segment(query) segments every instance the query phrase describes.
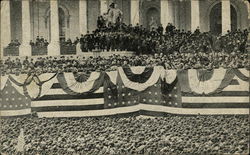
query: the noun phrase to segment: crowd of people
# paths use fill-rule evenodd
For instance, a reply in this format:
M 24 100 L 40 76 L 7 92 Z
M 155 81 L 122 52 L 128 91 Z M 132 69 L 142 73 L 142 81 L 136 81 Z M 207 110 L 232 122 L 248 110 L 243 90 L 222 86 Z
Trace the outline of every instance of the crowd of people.
M 27 154 L 160 154 L 249 154 L 249 116 L 236 116 L 232 115 L 218 116 L 178 116 L 168 115 L 163 117 L 125 116 L 121 117 L 117 116 L 81 118 L 44 118 L 28 117 L 1 119 L 0 148 L 1 153 L 6 154 L 16 154 L 16 148 L 18 141 L 18 136 L 22 128 L 24 132 L 24 153 Z
M 36 40 L 34 43 L 31 39 L 30 41 L 30 45 L 33 47 L 35 46 L 38 47 L 46 47 L 50 44 L 49 43 L 45 38 L 44 40 L 43 36 L 39 37 L 41 36 L 37 36 Z
M 46 38 L 45 40 L 43 36 L 39 37 L 41 36 L 37 36 L 36 40 L 35 41 L 35 42 L 31 40 L 30 39 L 30 44 L 33 48 L 34 46 L 39 47 L 46 47 L 50 44 L 49 43 Z M 63 38 L 60 40 L 60 44 L 66 46 L 77 46 L 75 45 L 79 42 L 79 38 L 77 36 L 76 38 L 72 43 L 72 41 L 69 37 L 66 41 L 65 38 Z
M 228 68 L 249 68 L 248 53 L 235 52 L 229 53 L 222 51 L 223 52 L 202 53 L 204 52 L 191 53 L 193 52 L 187 53 L 175 52 L 171 54 L 165 55 L 161 53 L 152 55 L 128 56 L 113 55 L 106 58 L 98 56 L 99 57 L 92 57 L 76 56 L 44 57 L 40 57 L 34 58 L 26 57 L 25 59 L 17 58 L 10 58 L 10 57 L 5 60 L 0 60 L 0 70 L 1 75 L 10 74 L 30 73 L 34 73 L 41 74 L 39 73 L 74 72 L 82 72 L 105 71 L 116 70 L 117 67 L 145 66 L 149 67 L 158 66 L 162 66 L 166 69 L 176 69 L 180 70 L 187 69 L 205 69 Z
M 8 47 L 19 47 L 21 45 L 19 41 L 17 40 L 19 39 L 14 39 L 16 40 L 11 40 L 11 41 L 8 45 Z
M 225 36 L 214 35 L 209 32 L 200 32 L 198 27 L 195 32 L 192 33 L 189 31 L 180 30 L 170 23 L 165 27 L 165 33 L 163 33 L 164 28 L 161 25 L 157 28 L 147 29 L 141 25 L 132 26 L 131 24 L 127 25 L 123 23 L 111 25 L 102 24 L 101 16 L 98 23 L 98 28 L 90 34 L 89 32 L 85 35 L 81 35 L 80 42 L 82 51 L 85 52 L 91 51 L 97 49 L 103 51 L 134 51 L 138 54 L 145 54 L 162 53 L 167 54 L 172 53 L 177 51 L 186 52 L 204 52 L 208 53 L 214 51 L 224 51 L 228 53 L 240 51 L 241 52 L 246 52 L 246 46 L 248 34 L 248 30 L 243 30 L 229 31 Z

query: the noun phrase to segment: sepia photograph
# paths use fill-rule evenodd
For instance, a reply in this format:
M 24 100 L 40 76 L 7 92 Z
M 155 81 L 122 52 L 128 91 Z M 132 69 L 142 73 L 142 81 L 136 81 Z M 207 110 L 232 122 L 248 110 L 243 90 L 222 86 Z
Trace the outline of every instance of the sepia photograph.
M 1 0 L 0 49 L 0 155 L 211 155 L 246 155 L 250 153 L 250 104 L 249 100 L 250 64 L 250 0 L 244 0 Z

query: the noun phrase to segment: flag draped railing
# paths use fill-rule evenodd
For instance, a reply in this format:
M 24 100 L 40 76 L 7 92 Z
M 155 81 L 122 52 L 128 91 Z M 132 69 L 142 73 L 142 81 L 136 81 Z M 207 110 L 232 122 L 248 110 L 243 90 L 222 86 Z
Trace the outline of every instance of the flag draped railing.
M 249 114 L 249 101 L 248 97 L 249 91 L 249 77 L 247 69 L 228 69 L 200 70 L 191 69 L 189 70 L 165 70 L 162 66 L 148 67 L 137 66 L 124 68 L 120 67 L 115 71 L 105 72 L 79 73 L 46 73 L 38 75 L 34 74 L 9 75 L 1 76 L 1 94 L 0 107 L 1 116 L 13 116 L 30 114 L 32 111 L 37 112 L 39 117 L 72 117 L 95 116 L 111 115 L 116 114 L 145 111 L 165 113 L 188 114 Z

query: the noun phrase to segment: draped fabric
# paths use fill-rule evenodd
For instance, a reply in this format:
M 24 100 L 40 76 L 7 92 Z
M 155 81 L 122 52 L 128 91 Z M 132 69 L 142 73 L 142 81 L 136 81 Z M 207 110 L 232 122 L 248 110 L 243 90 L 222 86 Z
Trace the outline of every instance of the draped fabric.
M 22 115 L 26 115 L 31 113 L 31 102 L 30 98 L 27 97 L 17 91 L 14 86 L 15 84 L 13 83 L 8 79 L 5 84 L 4 88 L 0 92 L 0 113 L 1 117 L 17 116 Z
M 116 85 L 117 81 L 117 73 L 119 72 L 115 71 L 109 71 L 111 72 L 106 72 L 107 76 L 108 74 L 109 79 L 112 83 Z
M 201 81 L 206 81 L 212 78 L 214 71 L 215 70 L 210 70 L 198 69 L 197 72 L 198 80 Z
M 57 78 L 61 86 L 65 92 L 69 94 L 74 95 L 91 92 L 93 92 L 100 88 L 103 85 L 104 77 L 105 74 L 104 73 L 96 72 L 92 72 L 89 78 L 84 82 L 80 82 L 76 81 L 75 77 L 74 77 L 73 73 L 59 73 L 57 76 Z
M 133 74 L 139 74 L 137 75 L 142 74 L 143 74 L 144 70 L 145 72 L 146 67 L 144 66 L 136 66 L 135 67 L 131 67 L 127 68 L 130 69 Z M 147 69 L 148 69 L 148 68 L 147 67 Z
M 74 76 L 76 81 L 81 83 L 87 81 L 89 79 L 90 75 L 90 74 L 80 72 L 78 73 L 73 73 Z
M 177 71 L 175 70 L 166 70 L 164 71 L 163 80 L 168 84 L 170 84 L 176 80 L 177 76 Z
M 42 81 L 44 81 L 42 85 L 42 87 L 40 97 L 41 97 L 48 93 L 48 92 L 54 83 L 57 83 L 58 79 L 57 81 L 56 75 L 58 74 L 52 73 L 48 73 L 40 75 L 39 74 L 39 79 Z M 49 80 L 48 78 L 49 76 Z
M 107 80 L 112 83 L 108 85 L 117 86 L 121 85 L 126 88 L 130 91 L 134 91 L 141 92 L 147 89 L 160 81 L 170 85 L 177 80 L 179 81 L 181 87 L 181 91 L 185 93 L 190 93 L 198 95 L 206 95 L 219 93 L 231 83 L 235 77 L 239 78 L 241 82 L 248 82 L 249 80 L 248 69 L 228 69 L 200 70 L 191 69 L 189 70 L 164 70 L 164 68 L 160 66 L 150 67 L 146 67 L 136 66 L 138 67 L 123 68 L 119 67 L 116 71 L 104 72 L 93 72 L 89 74 L 79 73 L 58 73 L 60 74 L 52 73 L 47 73 L 39 75 L 30 74 L 12 75 L 6 75 L 1 77 L 1 90 L 3 89 L 8 78 L 13 85 L 13 86 L 19 93 L 28 97 L 32 99 L 38 99 L 43 96 L 50 92 L 53 84 L 59 82 L 60 87 L 62 88 L 61 92 L 72 95 L 77 95 L 85 93 L 90 93 L 95 91 L 102 87 Z
M 5 75 L 0 77 L 1 79 L 0 83 L 1 82 L 0 84 L 1 88 L 0 91 L 1 89 L 2 91 L 5 86 L 8 79 L 8 75 Z
M 125 87 L 135 90 L 140 91 L 142 91 L 155 84 L 162 75 L 163 73 L 163 67 L 159 66 L 155 66 L 154 69 L 153 67 L 151 72 L 149 68 L 147 72 L 144 71 L 142 74 L 145 76 L 139 76 L 140 78 L 138 79 L 143 80 L 143 84 L 142 82 L 135 82 L 130 80 L 132 76 L 136 77 L 136 75 L 123 68 L 119 67 L 118 70 L 120 77 L 121 75 L 121 79 L 123 82 Z M 138 78 L 138 75 L 137 76 Z
M 133 82 L 141 83 L 145 83 L 151 76 L 153 72 L 154 68 L 138 67 L 134 67 L 139 69 L 135 69 L 133 72 L 132 69 L 129 67 L 126 68 L 123 68 L 123 70 L 128 79 Z
M 229 85 L 232 80 L 234 76 L 234 74 L 232 70 L 231 69 L 225 70 L 227 69 L 216 69 L 213 71 L 213 75 L 211 77 L 211 73 L 207 73 L 209 74 L 204 73 L 201 75 L 205 76 L 209 76 L 211 78 L 209 79 L 207 78 L 209 77 L 199 77 L 203 79 L 207 79 L 209 80 L 204 81 L 200 81 L 198 77 L 198 71 L 193 69 L 190 70 L 186 70 L 178 71 L 178 82 L 179 80 L 181 84 L 181 88 L 182 92 L 188 93 L 201 94 L 208 94 L 217 93 L 219 92 L 227 86 Z
M 110 76 L 110 72 L 108 72 L 109 74 L 106 74 L 104 78 L 104 83 L 103 85 L 105 94 L 104 92 L 104 108 L 113 108 L 118 106 L 118 92 L 116 84 L 116 82 L 112 81 L 112 76 Z M 118 76 L 114 77 L 117 78 L 117 77 Z
M 31 75 L 27 76 L 26 74 L 22 74 L 18 76 L 14 75 L 10 75 L 9 78 L 15 88 L 19 93 L 24 95 L 32 99 L 40 98 L 42 90 L 42 85 L 47 82 L 49 81 L 57 75 L 53 73 L 53 75 L 45 74 L 40 75 L 40 78 L 36 75 Z M 45 90 L 42 91 L 46 91 L 46 88 Z M 41 77 L 42 80 L 40 80 Z
M 250 80 L 249 75 L 249 71 L 246 69 L 233 69 L 234 74 L 242 80 L 244 81 L 248 81 L 249 83 Z
M 27 74 L 22 74 L 17 76 L 15 75 L 9 75 L 8 79 L 12 82 L 10 83 L 13 83 L 13 87 L 21 94 L 24 95 L 24 93 L 23 86 L 29 84 L 32 80 L 32 76 L 28 76 Z
M 172 113 L 176 113 L 179 109 L 183 108 L 181 113 L 186 111 L 186 108 L 192 109 L 201 108 L 195 111 L 196 114 L 203 113 L 212 113 L 204 108 L 232 108 L 249 108 L 249 77 L 247 69 L 228 69 L 202 70 L 165 70 L 160 66 L 156 66 L 151 68 L 145 67 L 117 68 L 117 71 L 105 72 L 92 72 L 91 74 L 75 73 L 47 73 L 39 75 L 31 74 L 22 74 L 18 76 L 14 75 L 3 76 L 0 81 L 6 86 L 1 86 L 3 97 L 1 104 L 7 106 L 3 114 L 9 116 L 9 110 L 23 110 L 23 111 L 11 114 L 16 115 L 27 114 L 31 112 L 29 107 L 31 106 L 32 110 L 37 112 L 41 116 L 52 117 L 56 115 L 64 117 L 77 116 L 96 116 L 100 115 L 102 110 L 109 115 L 114 111 L 121 113 L 125 113 L 134 107 L 141 107 L 138 105 L 142 104 L 147 107 L 152 107 L 151 111 L 163 111 L 154 107 L 169 108 L 176 108 Z M 30 102 L 25 109 L 23 109 L 25 102 Z M 217 109 L 217 114 L 222 113 Z M 231 111 L 225 113 L 230 115 Z

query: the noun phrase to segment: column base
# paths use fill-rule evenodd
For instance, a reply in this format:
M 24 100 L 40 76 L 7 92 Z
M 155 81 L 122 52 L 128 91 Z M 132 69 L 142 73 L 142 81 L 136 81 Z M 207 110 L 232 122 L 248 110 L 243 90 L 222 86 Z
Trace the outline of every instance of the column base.
M 60 55 L 60 47 L 59 43 L 50 43 L 48 46 L 48 55 L 51 56 L 56 56 Z
M 32 50 L 30 45 L 28 44 L 21 44 L 19 48 L 19 56 L 32 56 Z
M 83 52 L 81 50 L 81 44 L 79 42 L 76 46 L 76 55 L 83 55 Z
M 3 59 L 4 55 L 4 47 L 1 47 L 1 52 L 0 59 Z

